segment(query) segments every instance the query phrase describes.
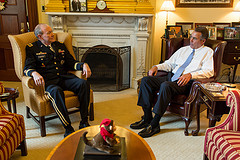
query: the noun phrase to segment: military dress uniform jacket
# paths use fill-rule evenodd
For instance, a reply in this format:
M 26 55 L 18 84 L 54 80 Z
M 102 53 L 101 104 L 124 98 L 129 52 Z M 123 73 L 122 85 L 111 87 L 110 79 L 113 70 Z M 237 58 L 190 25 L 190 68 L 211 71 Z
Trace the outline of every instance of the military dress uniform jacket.
M 66 76 L 70 78 L 76 76 L 67 72 L 70 70 L 81 70 L 83 64 L 78 61 L 77 62 L 69 52 L 64 44 L 57 41 L 51 43 L 51 47 L 47 46 L 46 46 L 40 41 L 36 41 L 36 42 L 28 44 L 26 47 L 26 58 L 24 70 L 24 74 L 27 76 L 31 76 L 32 71 L 37 71 L 44 79 L 46 83 L 46 85 L 49 83 L 53 84 L 57 84 L 61 78 L 61 77 Z

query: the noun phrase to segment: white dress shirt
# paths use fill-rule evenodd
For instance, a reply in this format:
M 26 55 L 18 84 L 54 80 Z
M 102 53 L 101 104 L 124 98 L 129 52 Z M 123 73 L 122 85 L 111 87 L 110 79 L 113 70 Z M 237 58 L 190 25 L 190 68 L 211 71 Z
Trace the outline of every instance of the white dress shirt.
M 213 76 L 214 75 L 213 56 L 213 51 L 212 49 L 204 45 L 197 49 L 195 49 L 195 52 L 192 60 L 190 63 L 185 69 L 182 74 L 184 74 L 191 73 L 192 77 L 192 79 L 209 78 Z M 167 60 L 163 63 L 157 65 L 155 66 L 159 69 L 157 70 L 163 70 L 169 72 L 176 73 L 176 72 L 181 65 L 186 61 L 188 57 L 191 53 L 193 49 L 189 46 L 186 46 L 179 49 Z

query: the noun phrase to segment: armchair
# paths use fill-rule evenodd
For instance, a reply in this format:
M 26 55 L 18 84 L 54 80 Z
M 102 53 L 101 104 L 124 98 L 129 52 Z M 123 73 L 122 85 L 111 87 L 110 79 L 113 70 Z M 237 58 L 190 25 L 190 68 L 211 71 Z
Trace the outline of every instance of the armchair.
M 171 101 L 167 109 L 169 111 L 176 114 L 181 116 L 185 122 L 185 128 L 184 133 L 187 137 L 188 133 L 188 127 L 192 119 L 196 114 L 196 113 L 193 106 L 195 101 L 196 101 L 196 97 L 198 93 L 198 88 L 197 83 L 203 83 L 216 81 L 218 76 L 219 75 L 222 62 L 222 58 L 225 46 L 226 46 L 226 42 L 224 41 L 216 40 L 212 40 L 208 39 L 205 44 L 207 46 L 213 49 L 214 51 L 213 60 L 214 58 L 214 76 L 208 79 L 200 79 L 193 82 L 189 95 L 176 95 Z M 169 59 L 173 53 L 183 46 L 186 46 L 190 44 L 190 39 L 182 38 L 171 38 L 173 39 L 168 40 L 166 46 L 166 56 L 165 54 L 166 59 Z M 159 70 L 156 76 L 163 76 L 168 74 L 167 72 Z M 158 90 L 155 94 L 155 97 L 157 97 Z M 139 84 L 140 87 L 140 81 L 138 84 Z M 156 98 L 153 100 L 156 101 Z
M 6 110 L 2 104 L 0 101 L 0 104 L 0 151 L 0 159 L 3 160 L 9 160 L 9 159 L 13 153 L 17 148 L 21 149 L 21 154 L 22 156 L 26 156 L 27 154 L 27 149 L 25 136 L 26 136 L 24 120 L 23 116 L 15 113 L 12 113 Z
M 211 40 L 209 39 L 205 42 L 205 46 L 207 46 L 213 49 L 214 53 L 213 57 L 214 65 L 214 76 L 208 79 L 199 79 L 195 81 L 192 85 L 189 95 L 178 95 L 173 98 L 168 108 L 168 111 L 177 114 L 181 116 L 185 122 L 185 128 L 184 133 L 187 137 L 188 133 L 188 127 L 193 118 L 196 114 L 196 112 L 193 108 L 195 103 L 196 97 L 198 94 L 198 88 L 197 84 L 199 83 L 216 82 L 218 77 L 219 76 L 222 63 L 222 60 L 224 49 L 227 43 L 226 41 L 215 40 Z M 167 46 L 168 51 L 166 57 L 168 58 L 179 48 L 190 44 L 190 39 L 180 38 L 176 38 L 169 40 Z M 193 135 L 195 135 L 194 132 Z
M 206 131 L 204 145 L 204 159 L 215 160 L 233 160 L 240 159 L 240 151 L 239 147 L 240 143 L 240 126 L 239 122 L 240 116 L 240 91 L 238 90 L 233 90 L 228 93 L 228 95 L 226 99 L 226 105 L 231 108 L 228 116 L 225 121 L 221 124 L 217 126 L 210 128 L 209 127 Z
M 15 71 L 18 77 L 22 82 L 25 104 L 26 104 L 27 118 L 33 118 L 36 123 L 40 125 L 41 137 L 47 136 L 46 135 L 45 121 L 47 121 L 57 117 L 57 115 L 46 118 L 45 117 L 55 112 L 49 101 L 46 97 L 44 88 L 39 86 L 35 85 L 33 78 L 24 76 L 23 74 L 23 70 L 25 63 L 26 53 L 25 49 L 26 45 L 33 42 L 37 40 L 33 32 L 28 32 L 30 33 L 26 33 L 18 35 L 9 35 L 8 37 L 11 43 L 12 48 L 13 52 L 14 60 Z M 65 97 L 65 102 L 68 109 L 72 108 L 79 107 L 80 105 L 78 98 L 73 92 L 69 91 L 64 91 Z M 71 54 L 75 57 L 72 47 L 72 37 L 67 33 L 59 33 L 61 32 L 55 34 L 56 40 L 63 42 Z M 93 93 L 90 89 L 90 101 L 89 108 L 90 120 L 94 120 L 93 97 Z M 81 78 L 83 72 L 79 71 L 73 71 L 71 72 Z M 38 115 L 39 119 L 36 118 L 30 111 L 30 109 Z M 76 109 L 68 113 L 73 113 L 79 111 L 79 109 L 77 108 Z

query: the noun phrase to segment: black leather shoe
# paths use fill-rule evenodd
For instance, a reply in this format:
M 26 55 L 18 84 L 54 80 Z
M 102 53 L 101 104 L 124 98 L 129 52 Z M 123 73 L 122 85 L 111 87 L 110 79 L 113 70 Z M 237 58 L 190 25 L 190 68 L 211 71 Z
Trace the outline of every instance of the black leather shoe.
M 135 129 L 141 129 L 147 127 L 149 124 L 148 123 L 144 121 L 143 116 L 141 120 L 131 124 L 130 127 L 130 128 Z
M 151 125 L 149 125 L 137 134 L 141 135 L 140 136 L 144 138 L 151 137 L 151 136 L 160 132 L 160 128 L 159 124 L 158 126 L 154 128 L 153 129 Z
M 74 130 L 72 126 L 71 126 L 67 128 L 66 128 L 64 136 L 64 138 L 68 136 L 69 135 L 74 132 Z
M 90 126 L 90 124 L 86 121 L 87 122 L 83 122 L 81 121 L 79 126 L 79 130 L 80 129 Z

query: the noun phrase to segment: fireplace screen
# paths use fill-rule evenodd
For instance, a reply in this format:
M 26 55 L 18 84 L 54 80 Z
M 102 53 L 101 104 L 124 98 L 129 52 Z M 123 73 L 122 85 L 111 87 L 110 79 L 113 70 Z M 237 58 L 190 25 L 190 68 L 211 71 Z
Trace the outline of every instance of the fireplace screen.
M 122 47 L 111 47 L 104 45 L 97 45 L 99 46 L 89 47 L 73 47 L 77 60 L 88 63 L 90 67 L 92 72 L 92 76 L 87 80 L 91 83 L 91 88 L 95 91 L 119 91 L 125 89 L 130 88 L 130 74 L 131 48 L 130 46 Z

